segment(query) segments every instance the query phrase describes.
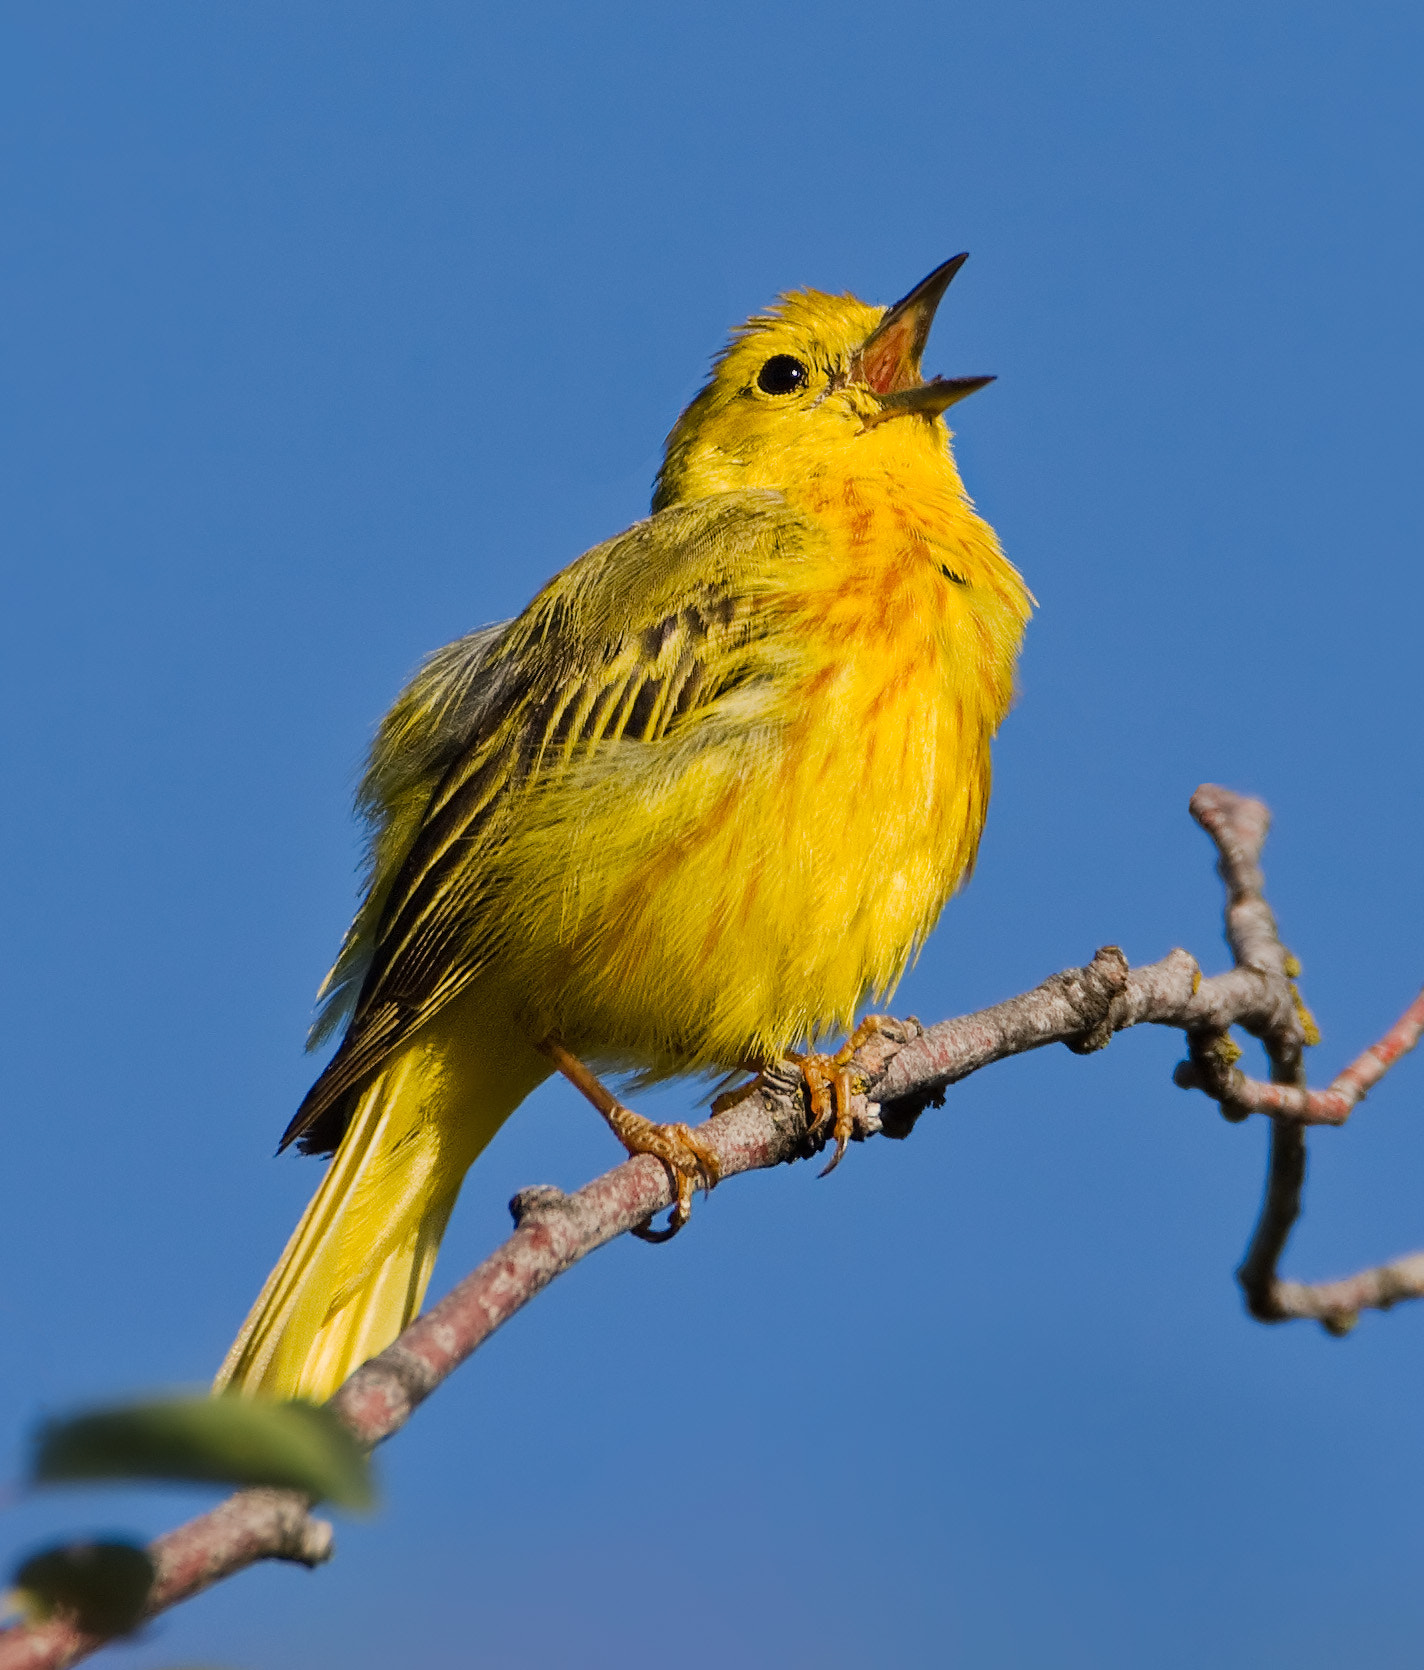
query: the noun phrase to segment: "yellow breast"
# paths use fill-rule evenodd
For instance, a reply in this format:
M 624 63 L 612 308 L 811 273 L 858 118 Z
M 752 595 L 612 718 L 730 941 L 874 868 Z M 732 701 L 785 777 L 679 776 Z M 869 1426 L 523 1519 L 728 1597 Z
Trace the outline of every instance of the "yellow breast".
M 989 795 L 989 742 L 1011 699 L 1013 662 L 1030 600 L 989 529 L 957 490 L 931 492 L 888 471 L 865 475 L 811 474 L 789 498 L 827 536 L 777 601 L 779 629 L 793 673 L 779 693 L 780 723 L 753 728 L 707 758 L 705 786 L 677 783 L 675 805 L 611 806 L 584 827 L 566 856 L 569 872 L 619 879 L 559 923 L 560 972 L 528 982 L 551 994 L 547 1017 L 576 1050 L 608 1065 L 636 1066 L 650 1077 L 776 1057 L 799 1042 L 848 1026 L 859 1006 L 890 991 L 973 862 Z M 622 855 L 623 828 L 639 823 L 671 832 L 655 851 Z
M 804 717 L 787 752 L 784 782 L 796 840 L 816 855 L 815 928 L 837 947 L 806 980 L 821 1006 L 820 1027 L 845 1026 L 858 1005 L 891 989 L 973 862 L 988 805 L 991 740 L 1012 699 L 1013 668 L 1028 607 L 1027 594 L 989 529 L 958 492 L 934 491 L 910 472 L 893 471 L 869 476 L 813 479 L 798 490 L 802 508 L 830 531 L 832 556 L 796 603 L 806 634 L 821 646 L 821 662 L 804 691 Z

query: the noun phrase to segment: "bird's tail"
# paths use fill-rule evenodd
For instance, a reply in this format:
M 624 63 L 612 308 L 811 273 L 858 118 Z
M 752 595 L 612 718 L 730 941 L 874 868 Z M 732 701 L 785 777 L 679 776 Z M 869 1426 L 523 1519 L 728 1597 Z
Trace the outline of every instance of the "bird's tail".
M 214 1389 L 324 1402 L 357 1366 L 386 1347 L 417 1313 L 466 1170 L 512 1111 L 548 1072 L 548 1064 L 514 1036 L 457 1001 L 392 1056 L 363 1092 L 333 1161 L 218 1373 Z

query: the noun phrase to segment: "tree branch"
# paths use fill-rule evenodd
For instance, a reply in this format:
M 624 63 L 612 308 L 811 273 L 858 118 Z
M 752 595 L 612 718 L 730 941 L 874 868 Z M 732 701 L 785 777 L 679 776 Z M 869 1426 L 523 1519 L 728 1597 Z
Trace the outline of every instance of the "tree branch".
M 1207 979 L 1182 949 L 1137 970 L 1114 945 L 1007 1002 L 924 1029 L 915 1022 L 875 1034 L 857 1053 L 856 1137 L 907 1137 L 924 1109 L 941 1103 L 949 1086 L 995 1061 L 1060 1041 L 1079 1054 L 1104 1048 L 1116 1032 L 1147 1022 L 1186 1032 L 1189 1058 L 1176 1069 L 1176 1083 L 1206 1091 L 1233 1122 L 1264 1112 L 1274 1123 L 1262 1212 L 1238 1276 L 1250 1313 L 1262 1321 L 1314 1318 L 1335 1334 L 1348 1331 L 1361 1311 L 1424 1295 L 1424 1252 L 1334 1283 L 1308 1285 L 1280 1280 L 1277 1266 L 1299 1212 L 1305 1173 L 1305 1125 L 1343 1122 L 1351 1109 L 1424 1032 L 1424 993 L 1383 1038 L 1320 1092 L 1306 1087 L 1302 1051 L 1317 1035 L 1293 981 L 1300 970 L 1282 944 L 1264 894 L 1259 860 L 1270 818 L 1262 803 L 1206 785 L 1193 796 L 1191 811 L 1216 844 L 1226 901 L 1226 932 L 1236 966 Z M 525 1189 L 510 1203 L 516 1227 L 509 1239 L 379 1355 L 355 1371 L 331 1402 L 361 1441 L 374 1446 L 403 1427 L 416 1408 L 507 1319 L 578 1260 L 669 1206 L 674 1195 L 661 1163 L 643 1155 L 629 1160 L 570 1195 L 549 1186 Z M 331 1554 L 331 1527 L 310 1517 L 303 1497 L 267 1490 L 241 1492 L 150 1545 L 157 1573 L 148 1609 L 150 1618 L 264 1557 L 318 1564 Z M 799 1073 L 768 1074 L 746 1098 L 699 1126 L 698 1136 L 714 1150 L 724 1178 L 806 1157 L 820 1145 L 808 1135 L 807 1108 Z M 64 1670 L 104 1644 L 63 1619 L 0 1630 L 0 1670 Z M 1237 1070 L 1232 1025 L 1261 1039 L 1271 1064 L 1271 1083 L 1252 1080 Z
M 1215 1052 L 1180 1064 L 1173 1077 L 1179 1087 L 1203 1089 L 1226 1109 L 1242 1117 L 1256 1111 L 1299 1125 L 1342 1125 L 1356 1106 L 1400 1058 L 1416 1046 L 1424 1029 L 1424 992 L 1420 994 L 1383 1037 L 1344 1069 L 1325 1090 L 1314 1090 L 1291 1083 L 1264 1082 L 1249 1078 Z

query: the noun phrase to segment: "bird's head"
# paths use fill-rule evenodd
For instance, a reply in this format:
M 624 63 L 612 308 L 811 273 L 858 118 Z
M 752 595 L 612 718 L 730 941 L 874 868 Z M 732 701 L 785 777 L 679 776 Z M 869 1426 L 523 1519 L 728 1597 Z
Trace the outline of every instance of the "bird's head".
M 923 379 L 921 359 L 938 303 L 967 256 L 961 253 L 935 270 L 889 309 L 811 290 L 794 291 L 738 329 L 714 364 L 710 380 L 683 413 L 670 433 L 653 500 L 653 510 L 720 492 L 752 488 L 785 490 L 801 479 L 829 472 L 865 473 L 914 455 L 935 454 L 952 471 L 944 411 L 994 379 L 988 376 Z

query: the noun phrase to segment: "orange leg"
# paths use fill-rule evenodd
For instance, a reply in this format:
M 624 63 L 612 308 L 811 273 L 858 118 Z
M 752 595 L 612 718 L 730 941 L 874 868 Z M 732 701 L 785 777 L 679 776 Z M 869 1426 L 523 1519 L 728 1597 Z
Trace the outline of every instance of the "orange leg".
M 665 1165 L 676 1196 L 667 1229 L 655 1232 L 646 1224 L 635 1227 L 632 1233 L 647 1241 L 660 1242 L 670 1239 L 689 1219 L 694 1188 L 709 1190 L 720 1180 L 720 1165 L 714 1152 L 684 1123 L 662 1125 L 646 1119 L 621 1104 L 583 1063 L 553 1040 L 547 1040 L 539 1046 L 563 1076 L 597 1109 L 630 1155 L 651 1154 Z
M 712 1115 L 723 1114 L 738 1105 L 763 1086 L 770 1068 L 766 1061 L 747 1061 L 721 1082 L 727 1084 L 743 1074 L 751 1075 L 745 1082 L 717 1094 L 710 1104 Z

